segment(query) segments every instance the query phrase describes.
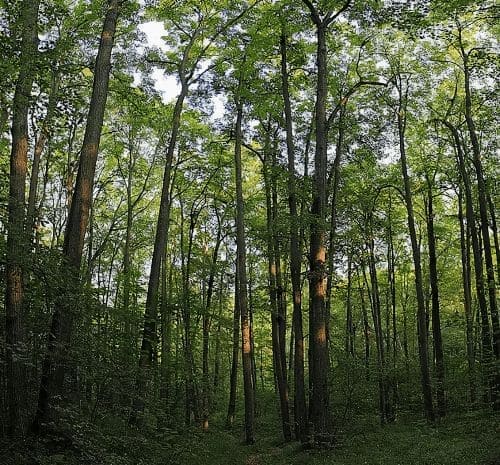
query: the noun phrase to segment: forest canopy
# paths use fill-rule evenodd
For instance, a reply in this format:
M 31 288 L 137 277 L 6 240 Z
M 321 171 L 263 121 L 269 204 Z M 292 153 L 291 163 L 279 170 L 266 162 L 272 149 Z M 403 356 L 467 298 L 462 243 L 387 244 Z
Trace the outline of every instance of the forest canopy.
M 11 464 L 183 464 L 366 463 L 499 464 L 500 350 L 498 287 L 500 273 L 498 159 L 499 6 L 494 1 L 443 0 L 15 0 L 0 2 L 0 335 L 0 462 Z

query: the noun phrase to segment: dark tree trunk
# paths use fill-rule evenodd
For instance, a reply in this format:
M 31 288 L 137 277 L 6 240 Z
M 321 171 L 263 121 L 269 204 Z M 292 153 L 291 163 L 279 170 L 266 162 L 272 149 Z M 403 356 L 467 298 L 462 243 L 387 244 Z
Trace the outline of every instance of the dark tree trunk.
M 370 357 L 370 330 L 368 318 L 368 314 L 366 304 L 364 293 L 364 286 L 361 286 L 361 279 L 359 275 L 359 271 L 357 271 L 357 280 L 359 287 L 359 294 L 361 306 L 362 314 L 363 325 L 364 347 L 364 355 L 365 375 L 365 379 L 368 381 L 370 377 L 369 365 Z M 364 267 L 364 263 L 362 266 Z
M 276 174 L 272 171 L 276 169 L 273 163 L 270 170 L 268 165 L 269 153 L 269 137 L 266 133 L 266 137 L 265 152 L 263 162 L 263 168 L 266 197 L 267 239 L 268 270 L 272 333 L 272 346 L 274 373 L 277 389 L 279 396 L 282 425 L 282 429 L 285 441 L 291 440 L 291 434 L 288 401 L 288 389 L 285 374 L 286 370 L 283 366 L 284 358 L 281 350 L 283 350 L 281 340 L 283 336 L 280 327 L 280 303 L 278 293 L 277 266 L 277 253 L 275 239 L 276 234 L 275 229 L 276 220 L 275 216 L 276 212 L 274 204 L 276 200 L 273 192 L 275 188 L 270 178 Z
M 492 325 L 493 333 L 492 331 L 493 350 L 497 363 L 500 359 L 500 323 L 498 314 L 496 284 L 490 239 L 488 215 L 488 207 L 487 190 L 481 158 L 481 151 L 474 120 L 472 116 L 472 99 L 470 83 L 469 53 L 466 53 L 463 47 L 462 37 L 460 29 L 459 34 L 460 47 L 462 54 L 463 62 L 465 97 L 465 117 L 472 147 L 472 160 L 476 175 L 478 199 L 479 203 L 480 228 L 483 244 L 483 251 L 486 270 L 488 292 Z M 495 394 L 498 408 L 500 408 L 500 381 L 497 373 L 495 385 Z
M 463 202 L 463 196 L 461 188 L 459 188 L 458 199 L 458 216 L 460 227 L 461 260 L 462 268 L 463 291 L 464 297 L 464 308 L 466 328 L 466 341 L 467 355 L 469 374 L 469 381 L 470 403 L 473 405 L 476 401 L 475 363 L 474 346 L 474 333 L 473 329 L 474 319 L 472 307 L 471 278 L 470 249 L 470 236 L 464 223 Z
M 376 265 L 372 214 L 370 213 L 368 218 L 367 231 L 368 236 L 367 243 L 369 266 L 369 271 L 371 286 L 371 302 L 377 352 L 378 373 L 380 418 L 382 424 L 394 421 L 392 406 L 389 397 L 389 389 L 386 362 L 386 356 L 384 342 L 384 337 L 382 329 L 381 308 L 378 280 Z
M 219 250 L 222 240 L 222 225 L 218 216 L 218 226 L 214 249 L 209 266 L 209 276 L 202 325 L 202 370 L 203 384 L 202 391 L 203 395 L 202 404 L 202 429 L 206 431 L 209 425 L 210 401 L 210 385 L 209 362 L 209 341 L 212 317 L 211 313 L 212 299 L 217 268 L 217 262 Z
M 309 274 L 310 296 L 309 323 L 310 352 L 309 369 L 310 386 L 309 421 L 312 427 L 311 435 L 314 441 L 318 443 L 331 443 L 333 439 L 332 435 L 333 420 L 329 405 L 329 384 L 328 380 L 329 368 L 326 310 L 326 281 L 327 275 L 325 267 L 326 253 L 325 241 L 326 231 L 325 225 L 327 188 L 326 184 L 327 142 L 326 106 L 327 92 L 327 65 L 326 24 L 318 19 L 316 23 L 317 37 L 317 86 L 315 116 L 316 134 L 315 166 L 311 212 L 310 247 L 310 270 Z
M 234 151 L 235 163 L 236 205 L 236 235 L 238 271 L 238 299 L 240 310 L 242 345 L 242 356 L 243 376 L 245 407 L 245 436 L 247 444 L 252 444 L 254 440 L 254 406 L 255 402 L 254 395 L 252 369 L 252 346 L 250 322 L 248 309 L 247 288 L 246 251 L 246 246 L 244 218 L 244 208 L 241 153 L 242 143 L 242 129 L 243 103 L 241 95 L 242 81 L 242 77 L 240 77 L 236 99 L 236 106 L 237 116 L 235 130 L 235 147 Z
M 233 338 L 232 361 L 230 375 L 230 387 L 228 409 L 226 420 L 226 426 L 230 429 L 233 425 L 235 416 L 236 404 L 237 375 L 238 373 L 238 363 L 240 344 L 240 315 L 239 292 L 238 263 L 236 263 L 235 282 L 234 310 L 233 321 Z
M 39 0 L 25 0 L 22 4 L 22 30 L 19 74 L 17 79 L 13 102 L 11 135 L 12 141 L 10 160 L 8 210 L 6 262 L 5 270 L 6 280 L 5 301 L 6 319 L 5 323 L 6 343 L 6 359 L 8 423 L 8 432 L 13 438 L 24 435 L 26 416 L 27 392 L 26 379 L 27 371 L 24 360 L 26 360 L 26 342 L 24 298 L 24 283 L 26 268 L 27 236 L 24 231 L 25 215 L 25 186 L 27 174 L 28 136 L 28 116 L 31 92 L 36 69 L 38 37 L 38 22 Z
M 144 325 L 136 383 L 136 396 L 133 403 L 129 419 L 129 424 L 140 424 L 145 405 L 144 401 L 149 373 L 153 359 L 154 347 L 156 336 L 156 329 L 159 285 L 160 277 L 161 261 L 167 242 L 170 213 L 170 199 L 172 166 L 180 127 L 183 104 L 184 100 L 188 93 L 188 86 L 181 71 L 181 91 L 176 101 L 173 113 L 170 137 L 167 149 L 160 202 L 152 259 L 151 263 L 144 317 Z
M 288 162 L 288 199 L 290 215 L 290 271 L 292 284 L 293 304 L 292 329 L 294 344 L 294 356 L 293 360 L 294 374 L 294 413 L 295 435 L 298 440 L 305 442 L 307 435 L 307 413 L 304 378 L 304 342 L 302 318 L 301 267 L 300 226 L 300 219 L 298 215 L 295 164 L 295 146 L 293 136 L 293 129 L 291 105 L 289 90 L 287 62 L 287 39 L 283 33 L 280 40 L 282 89 L 284 105 Z
M 479 312 L 481 323 L 481 339 L 482 365 L 486 373 L 486 382 L 488 391 L 486 397 L 491 400 L 494 394 L 495 370 L 492 366 L 492 343 L 490 326 L 488 312 L 483 271 L 483 261 L 481 251 L 480 237 L 478 233 L 476 224 L 472 191 L 471 186 L 459 133 L 456 127 L 446 121 L 442 121 L 445 126 L 449 129 L 452 135 L 455 146 L 458 167 L 464 189 L 465 199 L 467 226 L 470 231 L 470 235 L 474 261 L 474 270 L 476 293 L 479 308 Z
M 427 222 L 427 232 L 429 259 L 429 277 L 430 281 L 432 305 L 431 309 L 432 319 L 432 328 L 434 352 L 436 380 L 437 414 L 441 417 L 445 417 L 446 412 L 445 388 L 444 386 L 445 378 L 445 372 L 442 337 L 441 332 L 440 308 L 437 264 L 436 241 L 434 230 L 434 213 L 432 183 L 431 179 L 427 178 L 427 206 L 426 210 Z
M 435 418 L 432 397 L 432 390 L 429 370 L 427 326 L 421 262 L 420 248 L 415 225 L 415 217 L 413 205 L 413 197 L 410 178 L 408 172 L 408 167 L 406 155 L 405 139 L 406 121 L 406 109 L 408 93 L 408 82 L 406 82 L 406 88 L 403 90 L 403 79 L 400 74 L 397 78 L 397 84 L 399 96 L 399 102 L 397 110 L 397 119 L 401 165 L 404 185 L 404 195 L 407 212 L 407 219 L 412 251 L 414 265 L 415 281 L 417 304 L 417 319 L 419 358 L 421 373 L 421 380 L 424 404 L 424 411 L 426 416 L 429 421 L 434 421 Z
M 346 308 L 346 328 L 345 349 L 346 355 L 353 357 L 355 356 L 354 345 L 354 330 L 352 308 L 352 259 L 350 253 L 348 257 L 347 270 L 347 285 Z
M 33 159 L 31 173 L 25 229 L 30 235 L 35 225 L 35 215 L 37 191 L 41 157 L 46 144 L 49 138 L 50 129 L 58 97 L 59 77 L 58 71 L 54 69 L 52 76 L 47 112 L 34 147 Z
M 75 313 L 71 307 L 74 300 L 70 294 L 77 288 L 85 235 L 89 219 L 89 214 L 92 203 L 94 177 L 108 91 L 111 63 L 111 55 L 118 18 L 122 2 L 118 0 L 109 0 L 95 65 L 93 87 L 75 187 L 73 194 L 64 238 L 63 253 L 73 275 L 67 292 L 62 292 L 58 299 L 52 318 L 47 347 L 47 352 L 42 367 L 42 374 L 37 411 L 32 428 L 37 431 L 53 412 L 51 412 L 55 397 L 62 394 L 66 365 L 66 360 L 71 334 L 72 325 Z

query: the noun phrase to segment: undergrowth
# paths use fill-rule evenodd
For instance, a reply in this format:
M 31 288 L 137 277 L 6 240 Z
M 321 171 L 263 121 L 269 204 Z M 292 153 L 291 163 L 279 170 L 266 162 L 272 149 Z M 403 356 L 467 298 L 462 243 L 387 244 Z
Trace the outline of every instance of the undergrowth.
M 500 417 L 489 411 L 479 411 L 452 415 L 435 425 L 429 425 L 415 417 L 400 417 L 396 423 L 384 426 L 379 425 L 376 416 L 349 419 L 337 427 L 335 448 L 331 450 L 305 450 L 297 442 L 283 443 L 278 434 L 280 424 L 275 408 L 271 402 L 261 405 L 256 421 L 256 444 L 249 446 L 243 444 L 242 419 L 229 431 L 223 427 L 223 416 L 215 417 L 208 433 L 194 427 L 175 430 L 167 428 L 157 430 L 149 428 L 141 431 L 131 429 L 121 420 L 108 416 L 96 424 L 78 422 L 57 435 L 47 435 L 43 440 L 31 438 L 22 443 L 0 443 L 0 463 L 7 465 L 367 465 L 500 465 Z

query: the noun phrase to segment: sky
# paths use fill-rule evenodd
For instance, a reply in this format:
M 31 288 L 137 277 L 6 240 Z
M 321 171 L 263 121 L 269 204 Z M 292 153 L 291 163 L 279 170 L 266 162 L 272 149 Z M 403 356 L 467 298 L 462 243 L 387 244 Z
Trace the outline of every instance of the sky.
M 157 68 L 152 74 L 152 78 L 155 82 L 155 89 L 161 92 L 163 99 L 165 103 L 172 102 L 176 98 L 180 91 L 180 87 L 175 76 L 166 76 L 161 69 Z M 152 21 L 139 24 L 139 30 L 145 34 L 148 46 L 158 47 L 163 50 L 168 50 L 163 38 L 167 33 L 163 26 L 163 23 L 156 21 Z M 211 117 L 212 120 L 218 120 L 224 113 L 224 106 L 223 99 L 219 97 L 212 97 L 214 111 Z
M 163 99 L 166 103 L 174 100 L 180 91 L 180 87 L 176 80 L 175 76 L 165 76 L 163 72 L 159 69 L 155 69 L 152 75 L 152 77 L 155 82 L 155 89 L 162 93 Z M 168 49 L 161 37 L 167 34 L 161 22 L 151 21 L 139 25 L 139 30 L 146 35 L 147 45 L 157 47 L 163 50 Z

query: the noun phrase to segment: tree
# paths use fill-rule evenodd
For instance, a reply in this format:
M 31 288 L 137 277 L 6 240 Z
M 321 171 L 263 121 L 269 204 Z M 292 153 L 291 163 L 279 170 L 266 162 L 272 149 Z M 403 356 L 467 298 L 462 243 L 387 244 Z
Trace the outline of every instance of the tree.
M 322 17 L 320 11 L 308 0 L 303 0 L 308 9 L 316 30 L 317 49 L 316 54 L 316 69 L 317 75 L 315 113 L 315 163 L 313 196 L 311 208 L 310 251 L 310 307 L 309 314 L 310 336 L 310 381 L 311 391 L 309 407 L 309 420 L 312 426 L 311 436 L 319 443 L 331 442 L 332 420 L 329 404 L 328 373 L 329 369 L 329 362 L 327 338 L 327 325 L 325 308 L 326 288 L 326 271 L 325 267 L 326 253 L 326 227 L 324 223 L 326 215 L 327 173 L 327 152 L 328 130 L 326 112 L 327 95 L 328 91 L 327 82 L 327 46 L 326 41 L 328 26 L 349 7 L 351 2 L 347 1 L 337 12 L 329 11 Z
M 111 63 L 111 55 L 118 18 L 123 1 L 119 0 L 109 0 L 106 13 L 95 65 L 93 88 L 76 182 L 64 238 L 63 255 L 69 266 L 74 279 L 78 279 L 92 198 L 94 177 L 108 91 Z M 54 412 L 52 411 L 54 398 L 62 393 L 66 367 L 64 362 L 65 354 L 69 346 L 74 315 L 74 310 L 70 308 L 72 298 L 63 291 L 53 313 L 47 346 L 47 352 L 43 364 L 37 410 L 33 424 L 33 429 L 38 432 L 41 426 Z
M 27 1 L 22 3 L 22 31 L 19 75 L 17 79 L 13 103 L 11 136 L 12 140 L 10 163 L 8 209 L 8 234 L 7 245 L 5 305 L 6 309 L 7 389 L 9 416 L 9 431 L 12 436 L 18 436 L 24 433 L 26 414 L 26 388 L 24 384 L 26 377 L 25 361 L 26 357 L 24 290 L 26 276 L 27 248 L 28 241 L 24 230 L 25 222 L 25 186 L 27 171 L 27 158 L 29 145 L 28 116 L 32 86 L 35 77 L 38 39 L 38 15 L 40 1 Z

